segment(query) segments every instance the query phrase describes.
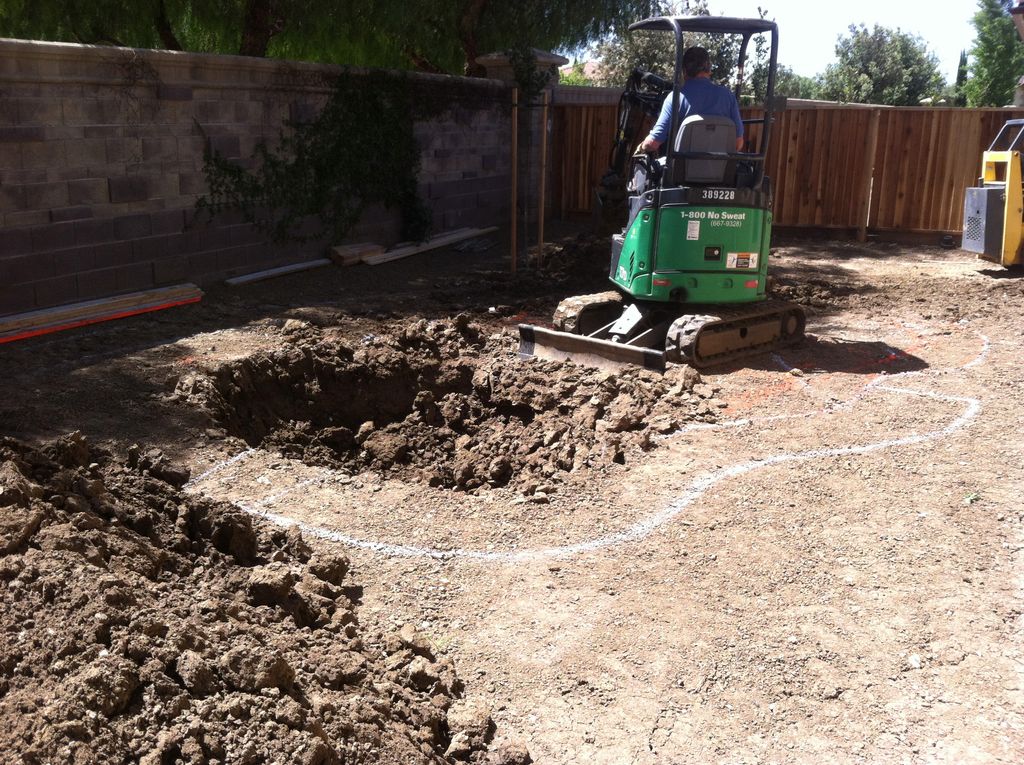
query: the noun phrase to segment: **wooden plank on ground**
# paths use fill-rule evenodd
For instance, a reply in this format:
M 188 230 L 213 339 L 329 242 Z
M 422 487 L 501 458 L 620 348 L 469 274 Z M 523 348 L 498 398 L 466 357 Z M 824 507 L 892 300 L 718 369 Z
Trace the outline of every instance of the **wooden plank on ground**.
M 386 249 L 381 245 L 367 242 L 354 244 L 336 246 L 328 249 L 328 256 L 336 265 L 343 266 L 353 265 L 360 262 L 364 256 L 373 255 L 383 253 Z
M 379 255 L 375 255 L 364 258 L 363 262 L 373 266 L 389 262 L 427 251 L 451 245 L 461 241 L 494 232 L 498 227 L 490 227 L 482 229 L 469 229 L 460 231 L 450 232 L 436 236 L 420 244 L 390 250 Z
M 274 268 L 224 280 L 227 286 L 238 286 L 276 277 L 329 265 L 333 262 L 325 257 L 311 261 Z
M 195 284 L 183 284 L 161 288 L 32 311 L 0 318 L 0 344 L 58 331 L 192 303 L 199 302 L 203 294 Z
M 107 311 L 125 311 L 137 306 L 160 300 L 170 301 L 192 297 L 198 288 L 191 284 L 187 284 L 86 301 L 12 315 L 0 318 L 0 332 L 9 333 L 17 330 L 35 327 L 59 321 L 69 321 L 84 317 L 89 317 Z

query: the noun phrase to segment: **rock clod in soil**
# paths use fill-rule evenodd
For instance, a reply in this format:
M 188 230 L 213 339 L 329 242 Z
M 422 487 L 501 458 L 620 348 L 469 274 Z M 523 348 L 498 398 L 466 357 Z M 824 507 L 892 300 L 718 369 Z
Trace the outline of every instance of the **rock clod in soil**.
M 488 338 L 463 315 L 451 321 L 417 321 L 355 343 L 325 334 L 316 342 L 285 343 L 280 349 L 225 363 L 204 380 L 192 375 L 178 382 L 176 397 L 206 407 L 234 436 L 305 462 L 355 472 L 372 469 L 459 490 L 511 486 L 530 495 L 567 472 L 626 463 L 630 453 L 650 450 L 655 435 L 668 433 L 691 421 L 714 422 L 720 403 L 694 370 L 678 365 L 664 375 L 633 367 L 612 374 L 563 362 L 518 359 L 514 338 L 508 331 Z
M 333 550 L 312 551 L 296 530 L 272 529 L 225 505 L 183 494 L 177 487 L 186 474 L 157 452 L 134 446 L 123 461 L 95 449 L 77 432 L 39 450 L 9 438 L 0 440 L 0 544 L 0 720 L 0 747 L 5 759 L 26 763 L 311 763 L 433 763 L 484 760 L 492 733 L 480 732 L 486 708 L 459 716 L 465 690 L 448 658 L 436 654 L 414 629 L 383 636 L 362 634 L 349 594 L 349 561 Z

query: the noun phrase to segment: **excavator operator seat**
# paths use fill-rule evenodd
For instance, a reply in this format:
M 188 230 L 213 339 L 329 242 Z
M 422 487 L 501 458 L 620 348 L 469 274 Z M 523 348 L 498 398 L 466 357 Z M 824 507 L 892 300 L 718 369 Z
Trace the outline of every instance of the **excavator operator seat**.
M 675 152 L 721 153 L 726 155 L 736 149 L 736 126 L 732 119 L 728 117 L 691 115 L 683 120 L 676 137 Z M 707 184 L 736 186 L 736 161 L 728 158 L 718 159 L 690 159 L 680 158 L 675 161 L 672 184 L 678 186 L 690 184 Z

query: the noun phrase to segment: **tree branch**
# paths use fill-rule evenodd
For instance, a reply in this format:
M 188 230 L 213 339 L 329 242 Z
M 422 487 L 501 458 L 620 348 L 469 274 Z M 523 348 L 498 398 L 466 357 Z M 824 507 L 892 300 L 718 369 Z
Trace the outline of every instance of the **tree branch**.
M 165 0 L 158 0 L 155 22 L 156 30 L 165 48 L 169 50 L 180 51 L 183 49 L 181 44 L 175 34 L 171 25 L 167 12 Z
M 403 51 L 417 71 L 436 74 L 446 74 L 449 73 L 437 66 L 420 52 L 407 46 Z
M 459 22 L 458 36 L 464 55 L 464 72 L 466 76 L 481 77 L 486 74 L 484 67 L 476 63 L 476 59 L 479 55 L 476 33 L 483 10 L 487 4 L 487 0 L 468 0 Z
M 275 0 L 247 0 L 245 8 L 244 18 L 239 55 L 265 57 L 272 37 L 283 30 L 286 22 Z

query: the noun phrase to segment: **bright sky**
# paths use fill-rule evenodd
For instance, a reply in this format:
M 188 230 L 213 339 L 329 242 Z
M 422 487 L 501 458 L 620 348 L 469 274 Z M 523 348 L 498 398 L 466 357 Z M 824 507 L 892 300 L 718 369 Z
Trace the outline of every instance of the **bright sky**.
M 713 14 L 740 17 L 757 17 L 758 6 L 764 7 L 779 26 L 779 61 L 801 75 L 812 76 L 821 72 L 835 59 L 834 48 L 837 36 L 847 34 L 850 24 L 864 24 L 870 29 L 877 24 L 922 37 L 928 50 L 938 57 L 940 71 L 948 83 L 954 81 L 960 53 L 970 48 L 975 35 L 971 20 L 978 7 L 976 0 L 855 0 L 848 2 L 824 0 L 709 0 L 709 6 Z

